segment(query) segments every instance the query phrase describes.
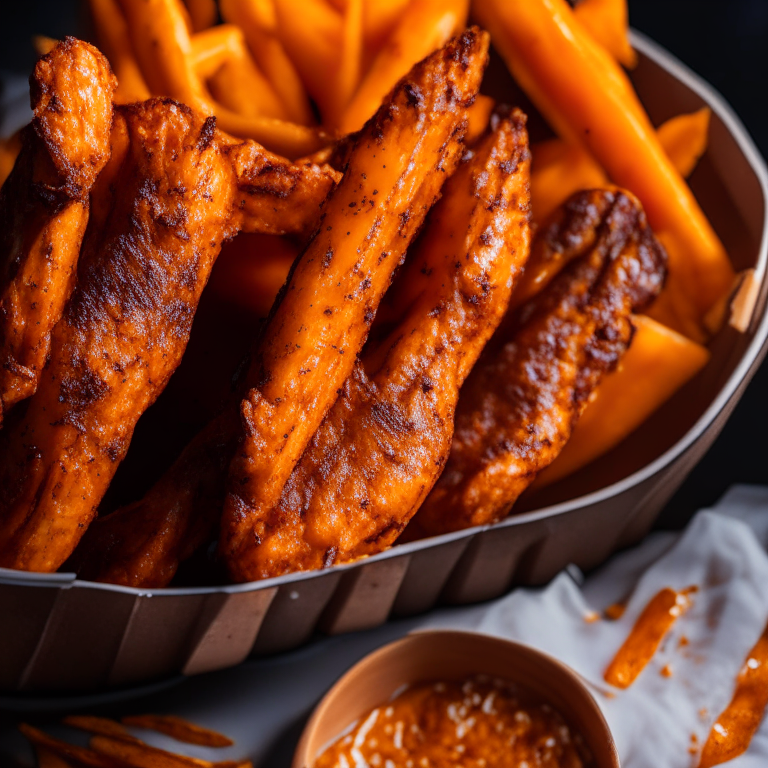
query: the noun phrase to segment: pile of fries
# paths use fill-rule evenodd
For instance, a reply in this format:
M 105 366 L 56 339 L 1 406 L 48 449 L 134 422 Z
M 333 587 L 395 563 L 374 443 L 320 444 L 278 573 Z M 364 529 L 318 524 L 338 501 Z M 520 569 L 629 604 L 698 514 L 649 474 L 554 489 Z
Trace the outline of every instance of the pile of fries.
M 213 761 L 190 757 L 151 746 L 132 734 L 128 728 L 156 731 L 183 743 L 212 748 L 231 747 L 234 742 L 224 735 L 173 716 L 143 715 L 123 717 L 121 721 L 90 715 L 74 715 L 64 718 L 63 725 L 91 734 L 88 748 L 58 739 L 35 727 L 24 723 L 18 727 L 34 748 L 39 768 L 252 768 L 251 760 L 237 760 Z
M 564 0 L 306 0 L 299 7 L 286 0 L 156 0 L 89 0 L 98 45 L 107 55 L 118 78 L 117 101 L 129 102 L 153 95 L 171 96 L 217 117 L 218 126 L 233 135 L 254 138 L 269 149 L 293 158 L 313 153 L 364 124 L 394 84 L 418 61 L 447 42 L 472 17 L 485 27 L 515 78 L 558 135 L 532 145 L 531 214 L 539 225 L 574 192 L 615 183 L 637 194 L 671 257 L 670 276 L 663 295 L 636 325 L 638 337 L 618 368 L 600 387 L 564 453 L 538 482 L 553 482 L 585 465 L 621 441 L 703 367 L 710 358 L 705 343 L 722 326 L 738 280 L 722 246 L 684 181 L 706 149 L 710 114 L 707 108 L 671 119 L 655 130 L 621 67 L 632 68 L 637 60 L 628 38 L 626 0 L 580 0 L 572 10 Z M 213 278 L 214 289 L 264 316 L 284 279 L 297 250 L 290 244 L 263 237 L 254 243 L 239 242 L 226 251 Z M 494 103 L 489 97 L 479 97 L 472 111 L 469 138 L 483 132 Z

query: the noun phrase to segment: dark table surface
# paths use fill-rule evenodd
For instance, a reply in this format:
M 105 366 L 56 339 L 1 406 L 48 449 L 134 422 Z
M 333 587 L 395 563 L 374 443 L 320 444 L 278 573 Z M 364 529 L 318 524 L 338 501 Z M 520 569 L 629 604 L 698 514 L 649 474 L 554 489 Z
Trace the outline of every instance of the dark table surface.
M 739 114 L 764 156 L 768 155 L 768 0 L 630 0 L 631 24 L 664 46 L 719 90 Z M 716 443 L 682 486 L 658 522 L 661 527 L 681 527 L 697 508 L 711 504 L 733 483 L 768 483 L 768 366 L 766 362 L 758 372 Z M 25 74 L 29 72 L 35 59 L 29 41 L 33 33 L 59 37 L 81 29 L 78 0 L 15 0 L 4 4 L 0 29 L 0 71 Z

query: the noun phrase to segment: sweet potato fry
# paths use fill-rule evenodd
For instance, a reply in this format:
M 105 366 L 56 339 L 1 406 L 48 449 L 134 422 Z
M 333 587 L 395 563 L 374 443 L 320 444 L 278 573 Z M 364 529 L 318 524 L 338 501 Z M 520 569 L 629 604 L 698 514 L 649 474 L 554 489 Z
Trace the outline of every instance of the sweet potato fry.
M 357 137 L 342 181 L 327 203 L 318 234 L 297 263 L 252 360 L 249 375 L 251 389 L 240 406 L 244 435 L 230 467 L 229 492 L 225 501 L 220 548 L 234 580 L 252 579 L 254 538 L 260 523 L 277 502 L 295 465 L 353 370 L 355 359 L 395 267 L 438 194 L 445 174 L 451 172 L 459 158 L 460 142 L 465 130 L 466 108 L 476 95 L 486 60 L 487 36 L 472 28 L 415 67 Z
M 343 44 L 343 17 L 324 0 L 304 0 L 299 14 L 293 0 L 273 0 L 279 38 L 302 79 L 308 92 L 316 102 L 324 119 L 333 112 L 335 95 L 331 91 L 338 78 Z
M 529 217 L 528 191 L 529 159 L 524 117 L 518 112 L 497 122 L 496 129 L 479 143 L 472 155 L 446 184 L 443 195 L 394 289 L 397 323 L 382 338 L 369 345 L 284 487 L 279 503 L 256 526 L 257 543 L 249 555 L 249 578 L 266 578 L 297 570 L 316 569 L 383 551 L 397 538 L 437 479 L 450 445 L 454 409 L 461 385 L 505 311 L 511 287 L 528 255 Z
M 116 103 L 128 103 L 145 100 L 150 96 L 149 89 L 140 70 L 131 42 L 127 23 L 117 0 L 89 0 L 89 6 L 96 33 L 99 46 L 109 60 L 118 81 L 118 86 L 115 96 Z
M 685 178 L 691 174 L 699 160 L 706 151 L 708 139 L 708 132 L 711 113 L 710 108 L 706 107 L 695 112 L 674 117 L 662 124 L 657 131 L 658 138 L 666 154 L 681 175 Z
M 632 432 L 676 392 L 703 368 L 711 356 L 706 348 L 642 315 L 635 315 L 631 321 L 635 331 L 631 345 L 615 370 L 607 374 L 594 393 L 575 427 L 571 438 L 557 458 L 537 479 L 533 487 L 543 487 L 571 474 L 610 450 Z
M 289 58 L 277 34 L 277 24 L 272 0 L 220 0 L 220 11 L 225 20 L 240 27 L 259 68 L 265 75 L 283 102 L 291 121 L 303 125 L 310 125 L 315 122 L 303 83 L 294 65 Z
M 477 0 L 473 11 L 490 32 L 515 77 L 556 131 L 564 138 L 586 145 L 614 182 L 634 192 L 644 205 L 650 222 L 670 253 L 669 288 L 690 300 L 691 322 L 700 322 L 705 312 L 731 285 L 734 273 L 725 250 L 687 185 L 667 157 L 630 84 L 618 65 L 582 28 L 565 0 Z
M 495 522 L 504 517 L 525 488 L 559 455 L 589 397 L 606 372 L 613 368 L 631 341 L 630 313 L 640 309 L 657 295 L 663 282 L 666 255 L 655 241 L 637 200 L 624 193 L 598 190 L 579 193 L 566 204 L 568 210 L 543 232 L 537 233 L 533 249 L 555 242 L 581 252 L 541 293 L 503 322 L 500 332 L 482 355 L 463 388 L 456 414 L 456 430 L 445 470 L 413 521 L 413 534 L 435 534 Z
M 38 729 L 25 723 L 20 723 L 19 728 L 20 732 L 37 748 L 41 748 L 78 767 L 93 768 L 124 768 L 124 764 L 92 750 L 57 739 Z
M 58 322 L 72 290 L 82 241 L 89 216 L 89 195 L 97 177 L 109 158 L 115 79 L 104 56 L 92 46 L 70 37 L 37 62 L 30 84 L 34 121 L 24 131 L 24 147 L 0 193 L 0 427 L 9 408 L 34 394 L 50 350 L 51 333 Z
M 130 739 L 135 739 L 125 727 L 115 720 L 98 716 L 86 715 L 69 715 L 62 720 L 64 724 L 89 733 L 108 736 L 117 738 Z
M 637 56 L 630 43 L 629 36 L 627 0 L 579 0 L 574 9 L 575 16 L 593 38 L 624 66 L 631 68 L 637 64 Z
M 219 25 L 192 38 L 193 51 L 198 62 L 202 47 L 196 38 L 206 35 L 210 41 L 215 33 L 219 36 L 218 44 L 223 43 L 226 34 L 226 49 L 219 66 L 206 78 L 209 89 L 218 103 L 240 115 L 255 117 L 261 115 L 288 121 L 289 117 L 287 110 L 267 79 L 259 70 L 248 50 L 241 30 L 233 25 Z
M 92 750 L 110 761 L 109 765 L 124 768 L 213 768 L 214 762 L 180 755 L 157 748 L 136 740 L 130 741 L 103 736 L 93 736 L 90 741 L 90 746 Z
M 230 747 L 235 743 L 227 736 L 195 724 L 176 716 L 168 715 L 134 715 L 121 718 L 124 725 L 161 732 L 181 742 L 216 748 Z
M 242 116 L 220 105 L 212 104 L 194 70 L 192 47 L 180 0 L 148 0 L 138 3 L 120 0 L 129 23 L 129 30 L 139 61 L 153 93 L 172 97 L 205 114 L 216 114 L 218 127 L 236 137 L 253 138 L 279 154 L 289 157 L 296 157 L 313 151 L 328 142 L 323 133 L 307 127 L 264 116 Z
M 346 110 L 340 124 L 341 133 L 349 133 L 358 129 L 376 110 L 395 83 L 418 61 L 446 43 L 448 39 L 465 25 L 468 12 L 468 0 L 412 0 L 397 26 L 375 59 Z

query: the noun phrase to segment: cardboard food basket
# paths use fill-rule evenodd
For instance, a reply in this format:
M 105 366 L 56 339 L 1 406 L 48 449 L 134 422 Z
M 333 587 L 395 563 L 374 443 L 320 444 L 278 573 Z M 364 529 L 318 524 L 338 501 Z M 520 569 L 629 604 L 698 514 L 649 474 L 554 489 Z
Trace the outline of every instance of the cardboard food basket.
M 496 598 L 515 584 L 542 584 L 571 562 L 586 570 L 603 562 L 610 554 L 643 538 L 666 503 L 721 430 L 765 354 L 768 321 L 766 291 L 768 171 L 748 135 L 719 95 L 657 45 L 635 33 L 632 40 L 641 60 L 631 77 L 655 125 L 677 114 L 709 105 L 713 112 L 708 150 L 690 180 L 693 190 L 725 244 L 738 271 L 752 269 L 753 300 L 742 306 L 743 332 L 727 325 L 710 345 L 712 357 L 707 367 L 668 403 L 613 451 L 573 476 L 532 496 L 523 511 L 494 526 L 472 529 L 404 545 L 353 564 L 241 585 L 200 588 L 134 589 L 80 581 L 69 573 L 39 574 L 0 570 L 0 692 L 7 694 L 73 693 L 142 685 L 181 674 L 190 675 L 236 665 L 252 654 L 273 653 L 301 645 L 318 632 L 339 633 L 373 627 L 393 616 L 414 615 L 440 603 L 461 604 Z

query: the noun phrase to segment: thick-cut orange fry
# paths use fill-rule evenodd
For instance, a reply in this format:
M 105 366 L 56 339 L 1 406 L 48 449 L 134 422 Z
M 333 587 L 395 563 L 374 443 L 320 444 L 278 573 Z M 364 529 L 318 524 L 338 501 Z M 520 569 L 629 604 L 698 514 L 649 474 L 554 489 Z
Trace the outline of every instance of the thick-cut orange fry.
M 580 0 L 575 7 L 575 13 L 576 17 L 597 42 L 621 63 L 630 68 L 634 67 L 637 62 L 637 56 L 630 43 L 629 38 L 627 0 Z
M 122 723 L 128 726 L 161 732 L 181 742 L 216 748 L 228 747 L 235 743 L 229 738 L 218 732 L 208 729 L 172 715 L 136 715 L 122 717 Z
M 531 207 L 534 221 L 541 222 L 548 218 L 558 207 L 574 193 L 583 190 L 604 187 L 609 183 L 605 173 L 588 152 L 580 145 L 569 143 L 559 139 L 552 139 L 535 144 L 532 151 L 533 161 L 533 170 L 531 178 Z
M 18 726 L 21 733 L 37 748 L 42 748 L 58 756 L 68 762 L 70 761 L 79 767 L 84 766 L 88 768 L 118 768 L 119 764 L 115 760 L 86 748 L 68 743 L 50 736 L 46 733 L 26 723 L 22 723 Z
M 328 100 L 330 105 L 326 120 L 331 126 L 337 126 L 360 81 L 362 68 L 363 32 L 362 28 L 363 10 L 363 0 L 347 0 L 346 8 L 343 17 L 342 37 L 340 57 L 336 79 L 330 83 L 332 94 Z
M 711 356 L 707 349 L 647 317 L 639 315 L 631 318 L 635 331 L 631 345 L 613 372 L 608 373 L 595 391 L 574 429 L 572 436 L 559 456 L 537 479 L 534 488 L 550 484 L 574 472 L 610 450 L 632 432 L 676 392 L 703 368 Z
M 293 0 L 274 0 L 279 37 L 299 73 L 309 93 L 317 104 L 324 121 L 328 120 L 337 108 L 336 102 L 337 96 L 334 92 L 340 68 L 341 54 L 344 44 L 344 18 L 324 0 L 303 0 L 299 13 Z
M 468 12 L 469 0 L 412 0 L 397 26 L 375 59 L 346 110 L 340 124 L 341 132 L 347 133 L 357 130 L 376 110 L 386 95 L 394 85 L 415 63 L 446 43 L 448 39 L 465 25 Z
M 128 103 L 145 100 L 151 95 L 137 63 L 130 39 L 128 27 L 124 16 L 116 0 L 89 0 L 90 9 L 100 49 L 105 53 L 118 80 L 118 86 L 115 96 L 116 103 Z
M 204 68 L 210 72 L 205 76 L 212 94 L 219 104 L 241 115 L 250 116 L 262 115 L 283 120 L 290 119 L 287 110 L 267 79 L 259 70 L 248 50 L 242 31 L 234 25 L 224 24 L 193 36 L 192 45 L 196 72 L 201 75 L 201 60 L 205 62 Z M 206 57 L 206 47 L 210 53 Z M 214 65 L 217 58 L 218 66 Z
M 667 157 L 627 78 L 613 59 L 584 31 L 565 0 L 478 0 L 473 7 L 475 15 L 491 32 L 495 42 L 515 77 L 550 123 L 563 138 L 584 144 L 616 183 L 627 188 L 639 197 L 655 230 L 660 233 L 670 253 L 669 286 L 688 298 L 696 314 L 690 320 L 699 322 L 707 310 L 731 285 L 734 273 L 722 244 L 684 181 Z
M 63 723 L 68 726 L 94 734 L 102 735 L 126 739 L 135 739 L 122 724 L 112 719 L 97 716 L 85 715 L 71 715 L 63 718 Z
M 487 57 L 487 35 L 473 27 L 413 68 L 355 140 L 345 175 L 326 203 L 318 233 L 296 265 L 254 353 L 248 375 L 250 390 L 241 403 L 242 438 L 229 470 L 228 494 L 225 501 L 220 546 L 234 580 L 250 580 L 256 530 L 262 515 L 275 506 L 294 467 L 354 368 L 356 358 L 396 265 L 438 194 L 444 178 L 457 165 L 467 106 L 477 93 Z
M 680 115 L 670 119 L 660 126 L 657 131 L 658 138 L 671 162 L 683 177 L 688 177 L 707 148 L 709 124 L 712 110 L 706 107 L 693 113 Z
M 192 31 L 199 32 L 213 26 L 216 22 L 218 13 L 215 0 L 184 0 L 191 21 Z
M 265 75 L 284 103 L 291 121 L 304 125 L 310 125 L 315 122 L 303 83 L 294 65 L 286 53 L 282 43 L 277 36 L 277 27 L 274 8 L 271 0 L 220 0 L 219 7 L 224 20 L 240 27 L 259 68 Z
M 110 768 L 121 766 L 128 768 L 213 768 L 214 764 L 210 761 L 180 755 L 148 745 L 139 741 L 130 741 L 103 736 L 94 736 L 90 741 L 91 749 L 108 760 Z
M 323 133 L 307 127 L 263 116 L 248 116 L 240 115 L 220 105 L 214 106 L 208 98 L 201 83 L 194 70 L 191 42 L 180 0 L 144 0 L 138 3 L 127 0 L 120 0 L 126 16 L 138 59 L 154 93 L 170 96 L 206 114 L 216 113 L 218 127 L 236 137 L 253 138 L 279 154 L 292 157 L 308 154 L 328 142 Z

